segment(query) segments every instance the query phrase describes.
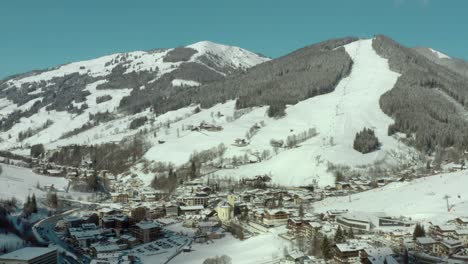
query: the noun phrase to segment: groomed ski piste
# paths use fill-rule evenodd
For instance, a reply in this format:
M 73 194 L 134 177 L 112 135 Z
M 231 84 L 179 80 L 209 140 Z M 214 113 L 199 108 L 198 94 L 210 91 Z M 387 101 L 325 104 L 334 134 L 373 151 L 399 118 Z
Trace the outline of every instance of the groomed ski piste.
M 63 133 L 79 127 L 87 120 L 89 114 L 116 109 L 121 98 L 131 91 L 127 90 L 96 90 L 97 83 L 89 84 L 87 88 L 91 93 L 86 102 L 91 107 L 85 110 L 84 114 L 77 116 L 62 112 L 41 112 L 28 118 L 24 118 L 9 131 L 14 138 L 8 141 L 6 134 L 2 135 L 4 148 L 18 147 L 15 134 L 29 127 L 39 127 L 49 119 L 55 120 L 52 126 L 23 141 L 20 145 L 25 146 L 40 142 L 46 143 L 48 150 L 71 144 L 97 144 L 107 142 L 117 142 L 125 137 L 133 135 L 144 129 L 150 131 L 145 138 L 152 146 L 144 156 L 147 161 L 167 162 L 179 166 L 188 162 L 191 154 L 216 147 L 222 143 L 228 148 L 223 158 L 246 155 L 251 158 L 265 150 L 269 151 L 270 156 L 261 162 L 240 166 L 234 169 L 222 169 L 209 177 L 231 177 L 236 179 L 270 173 L 274 182 L 282 185 L 295 186 L 315 183 L 319 186 L 334 185 L 334 177 L 327 171 L 328 163 L 347 165 L 351 167 L 364 166 L 372 166 L 375 162 L 390 166 L 409 162 L 418 153 L 387 134 L 387 128 L 394 121 L 382 112 L 379 106 L 379 100 L 382 94 L 393 88 L 399 74 L 390 70 L 386 59 L 380 57 L 372 48 L 372 39 L 356 41 L 344 46 L 353 61 L 353 66 L 349 76 L 341 80 L 334 91 L 328 94 L 320 95 L 287 107 L 285 117 L 279 119 L 269 118 L 266 113 L 268 106 L 254 108 L 238 118 L 233 118 L 235 110 L 235 101 L 232 100 L 195 113 L 196 104 L 157 116 L 147 110 L 131 116 L 123 116 L 67 138 L 60 138 Z M 352 148 L 355 134 L 365 127 L 373 128 L 381 144 L 380 150 L 363 155 Z M 285 141 L 288 136 L 304 132 L 311 128 L 316 130 L 318 135 L 300 144 L 298 148 L 280 149 L 276 154 L 270 143 L 272 139 Z M 261 123 L 262 127 L 251 139 L 246 147 L 233 146 L 234 141 L 239 138 L 245 138 L 246 133 L 253 125 Z M 242 58 L 246 56 L 234 47 L 215 49 L 210 42 L 200 42 L 193 46 L 202 53 L 208 49 L 235 52 Z M 155 120 L 135 130 L 128 129 L 130 121 L 142 116 L 146 116 Z M 189 126 L 197 126 L 203 122 L 223 127 L 222 131 L 190 131 Z M 136 174 L 149 184 L 155 175 L 143 174 L 138 165 L 132 168 L 132 173 Z M 112 100 L 99 104 L 95 102 L 96 96 L 112 93 Z M 28 149 L 20 147 L 14 151 L 21 154 L 28 154 Z M 243 58 L 247 66 L 260 62 Z M 153 132 L 157 124 L 161 127 L 154 138 Z M 233 59 L 232 64 L 239 63 Z M 176 80 L 177 84 L 184 83 Z
M 217 105 L 172 125 L 173 128 L 189 124 L 196 124 L 203 121 L 223 126 L 223 130 L 216 132 L 186 132 L 178 138 L 173 132 L 164 137 L 166 144 L 156 145 L 147 152 L 145 157 L 149 160 L 170 162 L 179 165 L 186 163 L 193 152 L 205 150 L 216 146 L 221 143 L 228 147 L 225 157 L 248 154 L 269 150 L 273 157 L 258 163 L 241 166 L 236 169 L 223 169 L 210 176 L 239 178 L 250 177 L 261 174 L 271 174 L 274 182 L 283 185 L 297 186 L 317 182 L 319 186 L 334 185 L 334 178 L 327 171 L 327 162 L 352 166 L 371 165 L 376 162 L 382 162 L 391 166 L 411 159 L 417 152 L 387 134 L 387 128 L 394 121 L 382 112 L 379 105 L 379 99 L 383 93 L 393 88 L 399 74 L 390 70 L 386 59 L 381 58 L 372 48 L 372 39 L 356 41 L 345 46 L 346 50 L 353 59 L 354 64 L 350 75 L 342 80 L 333 92 L 306 100 L 290 106 L 286 110 L 286 117 L 279 119 L 273 119 L 266 116 L 267 107 L 259 107 L 231 122 L 227 122 L 225 118 L 213 117 L 209 114 L 220 112 L 224 116 L 232 116 L 234 109 L 234 101 Z M 381 149 L 368 154 L 362 154 L 353 149 L 352 145 L 356 133 L 366 127 L 374 130 L 381 143 Z M 270 144 L 270 139 L 285 140 L 287 136 L 306 131 L 310 128 L 315 128 L 318 135 L 301 144 L 298 148 L 280 150 L 276 156 Z M 231 145 L 236 138 L 244 138 L 246 132 L 253 125 L 263 121 L 264 125 L 245 147 L 235 147 Z

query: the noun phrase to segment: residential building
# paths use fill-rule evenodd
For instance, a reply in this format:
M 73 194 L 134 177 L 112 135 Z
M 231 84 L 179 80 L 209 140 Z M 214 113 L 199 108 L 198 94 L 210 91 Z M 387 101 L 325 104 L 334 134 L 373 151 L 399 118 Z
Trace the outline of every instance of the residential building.
M 126 193 L 111 193 L 112 201 L 116 203 L 128 203 L 129 197 L 130 196 Z
M 360 261 L 360 251 L 366 248 L 372 248 L 367 243 L 362 241 L 357 240 L 353 240 L 346 243 L 340 243 L 336 244 L 333 248 L 333 257 L 334 263 L 359 263 Z
M 150 221 L 145 221 L 139 223 L 135 225 L 133 231 L 134 237 L 138 239 L 139 241 L 143 243 L 147 243 L 155 240 L 162 235 L 161 227 L 155 223 Z
M 168 204 L 170 205 L 166 205 L 165 209 L 165 213 L 167 217 L 175 217 L 179 215 L 179 206 L 176 204 Z
M 282 209 L 265 209 L 265 214 L 263 220 L 264 224 L 269 225 L 277 226 L 278 225 L 286 224 L 290 215 L 286 210 Z
M 130 213 L 131 217 L 135 222 L 139 222 L 146 219 L 146 215 L 147 211 L 145 207 L 141 206 L 134 208 L 132 208 Z
M 20 249 L 0 256 L 0 264 L 54 264 L 58 263 L 57 260 L 57 248 L 41 247 L 26 247 L 21 249 Z

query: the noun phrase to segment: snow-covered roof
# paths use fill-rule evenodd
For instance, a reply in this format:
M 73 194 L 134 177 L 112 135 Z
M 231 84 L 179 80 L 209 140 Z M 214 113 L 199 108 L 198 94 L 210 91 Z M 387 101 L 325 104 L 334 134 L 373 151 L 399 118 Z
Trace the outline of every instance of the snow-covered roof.
M 366 241 L 355 240 L 351 240 L 345 243 L 340 243 L 336 244 L 336 247 L 342 252 L 347 252 L 363 250 L 363 249 L 371 247 Z
M 189 211 L 198 210 L 202 210 L 205 208 L 201 205 L 195 205 L 193 206 L 180 206 L 180 209 L 183 211 Z
M 150 221 L 145 221 L 147 222 L 141 222 L 135 225 L 141 229 L 149 229 L 156 228 L 159 226 L 155 223 Z
M 51 252 L 56 251 L 56 248 L 36 247 L 26 247 L 21 249 L 20 249 L 0 256 L 1 259 L 8 260 L 16 260 L 29 261 L 40 256 L 47 254 Z

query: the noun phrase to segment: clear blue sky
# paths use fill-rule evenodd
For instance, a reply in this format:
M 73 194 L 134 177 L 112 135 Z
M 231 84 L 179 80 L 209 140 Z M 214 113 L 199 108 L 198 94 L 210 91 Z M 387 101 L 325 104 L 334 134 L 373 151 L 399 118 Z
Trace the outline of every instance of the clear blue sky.
M 13 74 L 57 65 L 73 61 L 88 59 L 116 52 L 180 46 L 202 40 L 206 40 L 238 46 L 273 57 L 277 57 L 304 46 L 334 37 L 353 36 L 371 37 L 375 34 L 385 34 L 406 45 L 412 46 L 419 45 L 432 47 L 453 56 L 468 59 L 468 1 L 462 0 L 259 0 L 185 0 L 148 1 L 92 0 L 0 0 L 0 78 Z

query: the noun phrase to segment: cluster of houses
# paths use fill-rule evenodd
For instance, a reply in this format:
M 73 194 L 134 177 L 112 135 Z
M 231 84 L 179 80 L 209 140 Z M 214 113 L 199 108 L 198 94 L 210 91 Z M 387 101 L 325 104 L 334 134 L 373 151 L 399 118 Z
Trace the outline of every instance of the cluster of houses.
M 321 189 L 308 186 L 301 188 L 278 188 L 268 187 L 268 178 L 259 177 L 241 182 L 247 187 L 239 190 L 221 191 L 199 179 L 183 183 L 172 193 L 147 187 L 143 181 L 137 177 L 122 181 L 118 181 L 111 177 L 109 183 L 112 190 L 109 203 L 102 203 L 93 214 L 67 217 L 57 225 L 57 230 L 65 235 L 68 243 L 83 253 L 96 258 L 108 254 L 118 254 L 125 251 L 136 250 L 140 247 L 168 237 L 167 224 L 179 223 L 184 230 L 193 230 L 190 240 L 196 242 L 203 242 L 223 237 L 226 229 L 242 239 L 266 232 L 273 227 L 286 226 L 286 231 L 279 236 L 294 243 L 299 236 L 310 242 L 316 236 L 332 238 L 339 227 L 343 230 L 352 230 L 356 237 L 340 243 L 332 243 L 332 261 L 336 263 L 401 263 L 403 253 L 406 249 L 410 258 L 427 261 L 448 259 L 464 259 L 468 238 L 468 219 L 460 218 L 446 226 L 431 226 L 427 237 L 413 238 L 413 230 L 416 223 L 403 217 L 391 217 L 377 213 L 352 212 L 347 210 L 332 210 L 318 214 L 311 213 L 308 206 L 314 202 L 332 196 L 341 196 L 382 186 L 401 179 L 381 178 L 374 182 L 362 177 L 352 178 L 345 182 L 338 181 L 335 185 Z M 301 252 L 288 255 L 285 263 L 316 263 L 319 261 L 305 258 L 307 254 Z M 93 173 L 83 165 L 84 171 L 77 171 L 78 175 Z M 176 235 L 185 236 L 182 231 Z
M 331 261 L 335 263 L 453 263 L 468 263 L 468 218 L 457 218 L 444 225 L 436 225 L 429 223 L 425 236 L 415 237 L 413 232 L 416 223 L 403 217 L 395 218 L 389 217 L 382 214 L 351 213 L 346 210 L 331 210 L 323 214 L 289 219 L 287 225 L 287 233 L 283 238 L 290 239 L 305 238 L 305 241 L 312 241 L 314 236 L 333 238 L 337 231 L 338 227 L 353 234 L 352 238 L 332 244 Z M 295 263 L 304 262 L 304 256 L 298 256 Z
M 98 175 L 101 177 L 106 177 L 113 180 L 116 177 L 108 171 L 104 170 L 96 172 L 93 168 L 93 162 L 90 160 L 82 160 L 80 167 L 66 166 L 60 165 L 41 159 L 33 158 L 31 164 L 33 172 L 44 175 L 55 177 L 65 177 L 71 179 L 82 179 L 92 175 Z

